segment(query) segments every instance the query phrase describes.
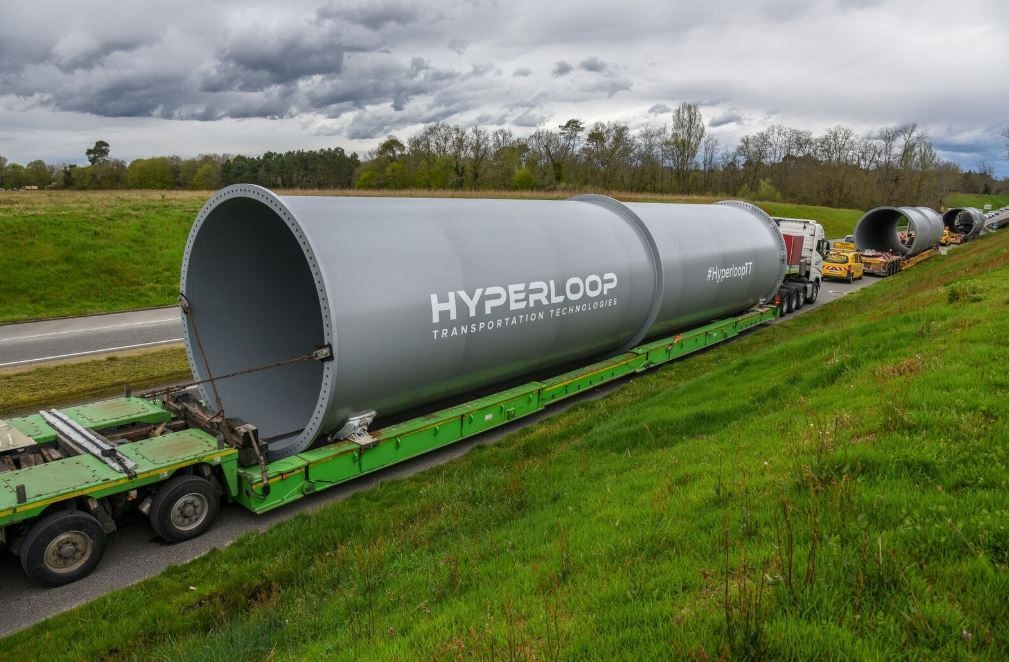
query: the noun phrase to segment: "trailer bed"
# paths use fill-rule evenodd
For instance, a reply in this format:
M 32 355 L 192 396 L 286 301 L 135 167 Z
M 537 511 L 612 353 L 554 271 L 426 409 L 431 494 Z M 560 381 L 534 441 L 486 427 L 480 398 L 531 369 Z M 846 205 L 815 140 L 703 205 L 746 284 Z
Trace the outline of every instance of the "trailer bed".
M 34 518 L 52 504 L 82 497 L 100 498 L 156 483 L 180 469 L 198 463 L 225 465 L 237 463 L 237 450 L 219 447 L 216 438 L 198 429 L 189 428 L 131 441 L 118 441 L 116 435 L 138 430 L 144 431 L 171 421 L 172 415 L 158 403 L 135 397 L 126 397 L 58 410 L 82 425 L 110 436 L 118 451 L 137 465 L 133 476 L 116 471 L 94 455 L 69 453 L 59 447 L 55 430 L 39 414 L 7 420 L 7 424 L 31 440 L 34 445 L 3 453 L 0 459 L 0 527 Z
M 0 541 L 15 548 L 61 509 L 90 511 L 110 533 L 115 529 L 114 517 L 128 507 L 153 502 L 152 525 L 160 493 L 172 494 L 171 481 L 199 475 L 219 482 L 219 494 L 258 514 L 269 511 L 303 497 L 520 419 L 579 393 L 729 340 L 746 330 L 780 316 L 778 306 L 761 306 L 745 313 L 638 346 L 627 352 L 548 379 L 527 383 L 373 431 L 360 430 L 347 439 L 328 443 L 287 458 L 262 464 L 249 454 L 250 447 L 214 429 L 221 421 L 192 396 L 168 396 L 163 400 L 126 397 L 0 421 Z M 252 446 L 260 444 L 256 427 L 244 424 L 230 430 L 255 440 Z M 75 434 L 94 445 L 72 443 Z M 41 517 L 37 526 L 31 520 Z

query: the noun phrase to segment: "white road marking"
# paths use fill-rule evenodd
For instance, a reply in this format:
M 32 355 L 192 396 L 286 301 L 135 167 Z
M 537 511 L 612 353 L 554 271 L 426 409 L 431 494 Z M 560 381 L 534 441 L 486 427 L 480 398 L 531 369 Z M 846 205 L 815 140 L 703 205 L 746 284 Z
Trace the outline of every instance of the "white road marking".
M 25 364 L 56 360 L 94 354 L 113 352 L 156 345 L 182 341 L 183 337 L 171 339 L 116 347 L 108 348 L 37 358 L 4 363 L 0 364 L 0 368 L 11 367 Z
M 5 342 L 22 340 L 90 332 L 121 328 L 150 325 L 161 324 L 178 321 L 178 317 L 168 319 L 139 322 L 88 328 L 28 335 L 18 336 L 0 339 L 0 342 Z

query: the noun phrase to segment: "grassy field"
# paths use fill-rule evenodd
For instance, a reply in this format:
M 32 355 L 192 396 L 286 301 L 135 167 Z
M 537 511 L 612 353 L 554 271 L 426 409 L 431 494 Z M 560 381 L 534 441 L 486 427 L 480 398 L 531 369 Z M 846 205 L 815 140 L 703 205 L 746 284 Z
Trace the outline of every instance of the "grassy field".
M 814 311 L 638 378 L 603 400 L 590 402 L 414 477 L 389 483 L 288 522 L 0 641 L 5 659 L 291 659 L 432 659 L 476 657 L 506 659 L 882 659 L 1005 659 L 1009 654 L 1009 437 L 1008 433 L 1009 233 L 997 233 Z
M 992 205 L 992 209 L 998 209 L 1009 205 L 1009 195 L 989 195 L 956 193 L 948 195 L 944 200 L 946 207 L 957 207 L 962 206 L 975 207 L 981 209 L 987 204 Z
M 0 264 L 5 265 L 0 293 L 0 323 L 168 305 L 176 303 L 182 253 L 193 219 L 210 194 L 204 192 L 113 191 L 109 192 L 28 191 L 24 192 L 0 192 L 0 227 L 4 233 L 0 248 Z M 767 203 L 764 207 L 772 213 L 821 219 L 833 237 L 848 233 L 860 214 L 856 211 Z M 525 197 L 566 198 L 571 193 L 459 192 L 414 190 L 395 193 L 414 196 Z M 617 194 L 621 199 L 708 202 L 709 198 L 653 197 Z M 360 195 L 361 191 L 309 191 L 313 194 Z
M 106 357 L 77 362 L 0 371 L 0 417 L 50 407 L 70 404 L 100 397 L 121 394 L 126 384 L 136 389 L 188 381 L 192 376 L 184 348 L 178 347 L 165 349 L 112 355 Z
M 22 192 L 0 192 L 0 227 L 4 231 L 0 248 L 0 264 L 4 264 L 3 285 L 0 289 L 0 322 L 113 311 L 173 304 L 177 297 L 181 257 L 191 223 L 208 195 L 201 192 L 114 191 L 110 192 L 30 191 Z

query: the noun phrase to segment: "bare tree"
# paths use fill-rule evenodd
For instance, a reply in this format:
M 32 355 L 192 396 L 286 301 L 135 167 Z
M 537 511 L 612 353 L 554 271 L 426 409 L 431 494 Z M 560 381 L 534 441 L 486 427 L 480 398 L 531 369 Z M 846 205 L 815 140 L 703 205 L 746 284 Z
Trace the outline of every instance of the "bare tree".
M 470 188 L 479 189 L 490 149 L 490 137 L 487 131 L 475 125 L 465 135 L 465 149 L 466 157 L 470 164 L 471 177 Z
M 752 190 L 756 190 L 765 168 L 768 164 L 771 150 L 770 137 L 766 131 L 762 131 L 755 134 L 743 136 L 736 151 L 738 158 L 741 162 L 741 168 L 746 180 L 745 185 Z
M 533 161 L 540 173 L 539 179 L 543 185 L 555 185 L 561 183 L 560 177 L 563 171 L 563 161 L 562 156 L 563 148 L 562 139 L 558 134 L 546 129 L 539 129 L 530 135 L 527 141 Z
M 851 174 L 857 164 L 857 157 L 858 137 L 851 128 L 838 125 L 828 130 L 823 135 L 817 139 L 815 145 L 815 153 L 823 164 L 826 176 L 822 185 L 830 192 L 828 198 L 833 206 L 839 206 L 845 200 L 848 193 L 847 188 Z
M 559 170 L 555 174 L 555 178 L 558 182 L 563 181 L 566 168 L 569 180 L 573 178 L 575 168 L 573 162 L 580 148 L 581 134 L 585 129 L 584 123 L 580 119 L 573 118 L 558 127 L 561 139 L 560 149 L 558 155 Z
M 682 191 L 687 187 L 689 172 L 694 163 L 703 140 L 705 132 L 702 114 L 696 105 L 683 102 L 673 111 L 671 132 L 668 141 L 671 162 L 678 183 Z
M 711 188 L 713 173 L 716 167 L 719 149 L 719 141 L 715 136 L 709 135 L 704 138 L 702 146 L 702 155 L 701 162 L 703 174 L 703 187 L 706 192 L 710 192 Z
M 632 188 L 654 191 L 660 191 L 664 189 L 663 144 L 667 137 L 665 127 L 658 127 L 646 126 L 639 131 L 637 138 L 634 142 Z
M 1001 134 L 1005 141 L 1006 155 L 1006 159 L 1009 160 L 1009 126 L 1003 129 Z
M 948 193 L 959 190 L 962 190 L 963 174 L 959 165 L 952 161 L 944 160 L 937 167 L 936 173 L 937 173 L 936 183 L 938 188 L 937 193 L 941 201 Z
M 595 170 L 597 184 L 601 184 L 603 188 L 610 189 L 618 186 L 624 173 L 623 168 L 628 162 L 634 148 L 634 142 L 627 125 L 614 122 L 606 123 L 596 122 L 589 132 L 583 149 L 591 169 Z

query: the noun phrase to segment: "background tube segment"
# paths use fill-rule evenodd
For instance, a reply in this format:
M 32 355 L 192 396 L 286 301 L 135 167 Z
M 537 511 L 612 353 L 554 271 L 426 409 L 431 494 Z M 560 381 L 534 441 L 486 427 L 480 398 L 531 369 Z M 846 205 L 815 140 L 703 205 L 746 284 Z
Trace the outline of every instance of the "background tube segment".
M 867 212 L 856 224 L 854 235 L 856 247 L 861 250 L 868 249 L 893 252 L 899 255 L 913 255 L 937 245 L 942 235 L 943 221 L 937 212 L 927 207 L 878 207 Z M 900 233 L 905 226 L 909 236 L 905 242 L 901 240 Z
M 963 235 L 968 239 L 972 239 L 978 236 L 982 231 L 984 224 L 984 216 L 982 212 L 975 208 L 953 208 L 946 211 L 942 216 L 943 224 L 952 231 Z
M 374 409 L 382 416 L 420 409 L 462 394 L 550 369 L 617 353 L 640 338 L 741 311 L 761 301 L 780 284 L 781 234 L 750 210 L 735 206 L 601 203 L 598 199 L 562 201 L 321 197 L 280 197 L 258 186 L 236 185 L 215 193 L 199 213 L 184 254 L 181 289 L 193 307 L 184 329 L 187 351 L 197 379 L 251 368 L 306 354 L 319 344 L 332 344 L 334 361 L 301 363 L 220 381 L 218 387 L 225 413 L 257 425 L 273 460 L 302 451 L 321 435 L 337 430 L 352 413 Z M 214 407 L 212 391 L 205 389 L 204 398 Z

